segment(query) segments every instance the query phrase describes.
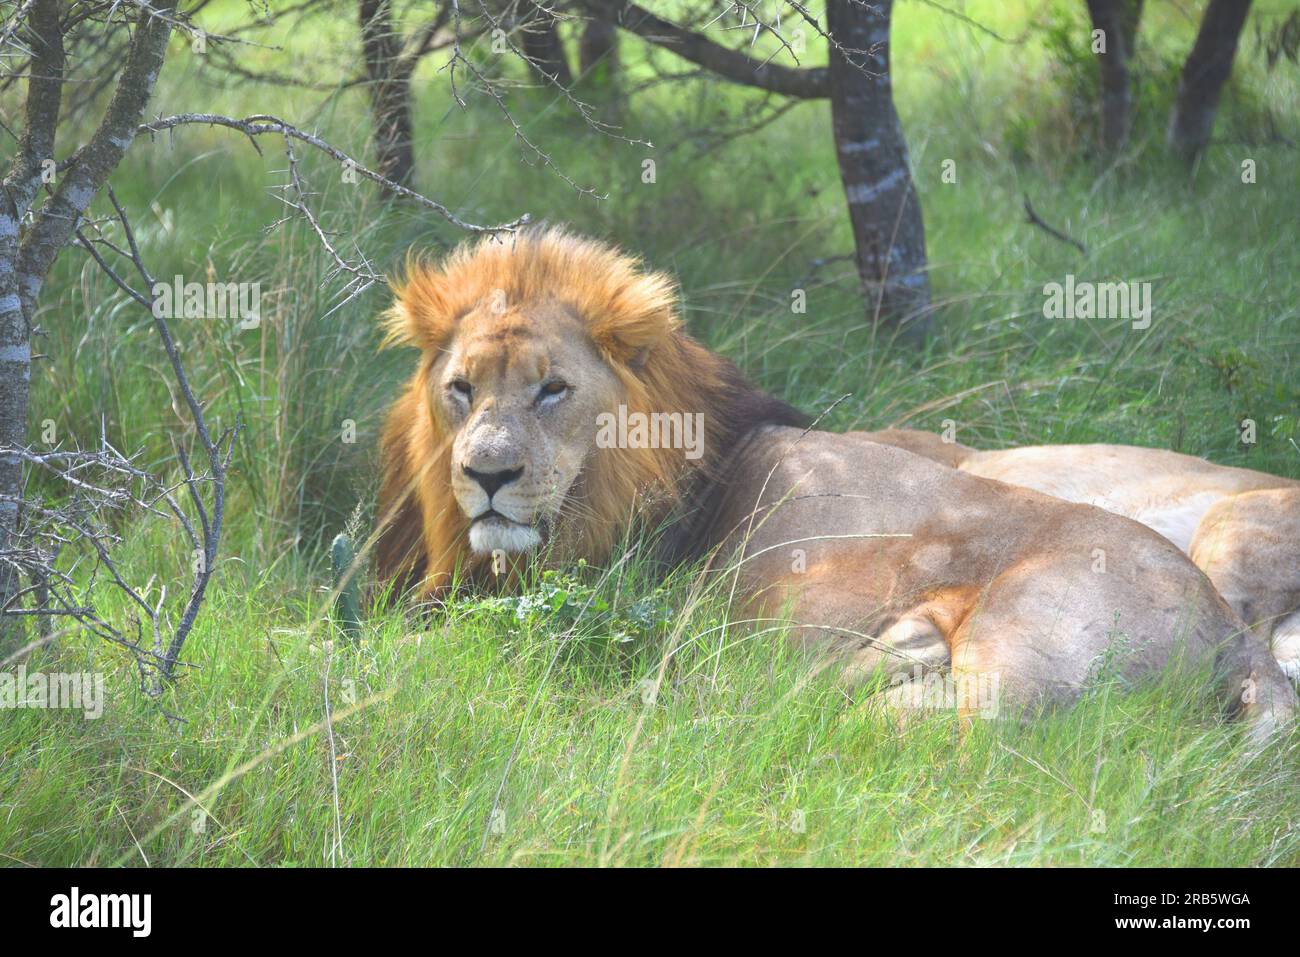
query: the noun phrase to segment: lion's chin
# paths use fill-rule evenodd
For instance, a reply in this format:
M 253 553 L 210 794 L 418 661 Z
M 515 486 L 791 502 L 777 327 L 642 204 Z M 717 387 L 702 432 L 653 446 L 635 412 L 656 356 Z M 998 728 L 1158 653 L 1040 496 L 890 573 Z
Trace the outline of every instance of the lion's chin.
M 529 552 L 538 547 L 542 542 L 542 536 L 535 528 L 494 516 L 474 522 L 469 529 L 469 540 L 472 551 L 477 554 L 489 555 L 498 551 L 510 554 Z

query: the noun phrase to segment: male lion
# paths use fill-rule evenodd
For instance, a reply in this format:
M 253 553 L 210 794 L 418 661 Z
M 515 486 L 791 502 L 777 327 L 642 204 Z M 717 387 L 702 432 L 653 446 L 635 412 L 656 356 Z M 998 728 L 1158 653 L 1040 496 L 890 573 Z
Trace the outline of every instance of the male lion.
M 664 547 L 677 561 L 710 555 L 714 574 L 733 575 L 747 615 L 786 622 L 796 641 L 841 663 L 847 683 L 911 677 L 888 694 L 903 703 L 934 673 L 944 674 L 962 711 L 1029 706 L 1073 699 L 1103 662 L 1127 680 L 1171 668 L 1215 663 L 1224 701 L 1263 734 L 1290 721 L 1296 696 L 1273 658 L 1181 551 L 1144 526 L 1113 514 L 959 472 L 861 435 L 806 430 L 800 413 L 749 386 L 734 367 L 684 334 L 676 313 L 674 283 L 609 247 L 550 229 L 462 247 L 439 266 L 413 265 L 387 317 L 389 340 L 421 349 L 418 368 L 389 415 L 381 445 L 379 575 L 432 596 L 446 591 L 456 574 L 471 585 L 489 580 L 501 559 L 547 547 L 548 556 L 603 562 L 637 515 L 667 530 Z M 597 442 L 603 416 L 653 416 L 704 416 L 703 454 L 698 459 L 638 432 Z M 1093 571 L 1097 550 L 1106 553 L 1106 573 Z
M 1229 606 L 1271 646 L 1274 655 L 1291 680 L 1300 682 L 1300 482 L 1247 469 L 1217 465 L 1200 458 L 1164 450 L 1102 444 L 1023 447 L 982 452 L 923 431 L 890 429 L 868 434 L 873 440 L 901 447 L 972 474 L 1033 489 L 1072 502 L 1094 505 L 1143 523 L 1176 544 L 1207 574 Z

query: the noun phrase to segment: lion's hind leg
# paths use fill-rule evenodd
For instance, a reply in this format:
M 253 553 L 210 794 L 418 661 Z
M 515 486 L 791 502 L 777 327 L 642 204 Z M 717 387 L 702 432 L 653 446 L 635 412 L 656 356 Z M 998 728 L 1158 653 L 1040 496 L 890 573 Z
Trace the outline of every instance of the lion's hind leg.
M 979 590 L 973 586 L 941 589 L 908 610 L 882 631 L 874 641 L 854 653 L 846 663 L 840 678 L 842 687 L 854 688 L 874 685 L 879 692 L 878 701 L 890 710 L 900 713 L 954 709 L 957 704 L 951 681 L 951 638 L 978 600 Z
M 949 647 L 943 634 L 931 619 L 920 615 L 908 614 L 880 632 L 878 636 L 862 636 L 863 645 L 849 654 L 840 675 L 840 684 L 847 689 L 854 689 L 870 683 L 874 677 L 884 678 L 895 684 L 932 672 L 946 669 L 950 662 Z
M 839 687 L 861 698 L 864 706 L 870 709 L 882 709 L 898 727 L 907 727 L 914 721 L 937 711 L 952 711 L 953 705 L 949 694 L 951 655 L 947 637 L 932 617 L 913 609 L 849 654 L 838 677 Z
M 901 612 L 883 606 L 870 592 L 855 590 L 853 578 L 840 567 L 827 565 L 785 578 L 749 602 L 750 613 L 762 615 L 765 620 L 783 622 L 794 645 L 817 658 L 836 675 L 838 685 L 847 692 L 875 691 L 924 674 L 947 669 L 950 658 L 948 636 L 964 612 L 950 593 L 936 593 L 920 596 L 917 603 Z
M 967 716 L 1021 717 L 1058 704 L 1071 704 L 1096 680 L 1111 675 L 1127 683 L 1213 665 L 1220 699 L 1228 712 L 1246 725 L 1251 738 L 1260 742 L 1291 726 L 1297 710 L 1297 696 L 1266 646 L 1202 581 L 1168 610 L 1150 608 L 1157 593 L 1148 590 L 1143 577 L 1131 581 L 1116 575 L 1052 574 L 1050 567 L 1028 565 L 1003 572 L 990 586 L 978 609 L 962 625 L 952 639 L 952 678 L 960 712 Z

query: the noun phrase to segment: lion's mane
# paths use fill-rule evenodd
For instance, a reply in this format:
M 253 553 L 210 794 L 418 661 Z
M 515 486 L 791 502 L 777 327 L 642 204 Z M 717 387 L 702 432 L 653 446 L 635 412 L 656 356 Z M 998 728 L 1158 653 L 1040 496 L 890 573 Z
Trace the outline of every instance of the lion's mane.
M 458 565 L 466 581 L 483 576 L 485 560 L 468 551 L 468 522 L 455 501 L 450 482 L 453 433 L 430 396 L 432 365 L 456 332 L 458 321 L 472 310 L 503 294 L 512 307 L 557 301 L 582 318 L 593 343 L 621 382 L 628 413 L 704 413 L 706 454 L 697 462 L 686 461 L 679 450 L 663 448 L 595 448 L 569 495 L 573 507 L 565 509 L 565 538 L 572 553 L 596 564 L 604 561 L 636 515 L 659 519 L 679 513 L 681 521 L 671 549 L 677 559 L 691 552 L 689 527 L 699 531 L 700 523 L 682 513 L 687 501 L 694 512 L 708 509 L 710 495 L 725 478 L 727 461 L 744 435 L 760 424 L 806 425 L 802 413 L 750 386 L 731 362 L 711 352 L 684 333 L 678 313 L 676 285 L 666 274 L 643 271 L 639 261 L 607 245 L 549 227 L 463 245 L 440 263 L 412 259 L 395 290 L 395 303 L 385 316 L 386 344 L 409 345 L 423 350 L 420 364 L 389 413 L 380 442 L 381 487 L 377 515 L 381 529 L 376 548 L 378 577 L 431 595 L 451 584 Z

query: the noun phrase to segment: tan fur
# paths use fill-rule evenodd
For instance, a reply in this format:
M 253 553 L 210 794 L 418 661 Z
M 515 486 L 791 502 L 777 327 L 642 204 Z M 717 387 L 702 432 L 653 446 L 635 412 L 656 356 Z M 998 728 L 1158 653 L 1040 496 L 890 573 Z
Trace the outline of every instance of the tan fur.
M 416 345 L 424 353 L 420 366 L 388 416 L 379 452 L 384 471 L 379 501 L 380 519 L 392 516 L 377 548 L 380 577 L 435 594 L 450 583 L 457 564 L 470 579 L 485 575 L 491 559 L 470 554 L 466 539 L 468 520 L 458 506 L 448 476 L 453 473 L 454 425 L 432 391 L 449 358 L 448 344 L 455 336 L 472 343 L 468 360 L 488 365 L 505 350 L 512 364 L 488 387 L 509 390 L 520 376 L 510 374 L 562 354 L 576 374 L 589 381 L 613 374 L 614 396 L 632 412 L 704 412 L 709 448 L 722 444 L 730 365 L 681 333 L 672 281 L 664 275 L 640 271 L 637 261 L 600 244 L 551 229 L 464 246 L 438 267 L 415 260 L 395 290 L 396 302 L 385 318 L 388 344 Z M 567 551 L 592 561 L 604 561 L 633 516 L 644 508 L 661 513 L 674 505 L 686 465 L 677 449 L 593 449 L 583 465 L 581 498 L 567 505 L 582 512 L 582 521 L 568 524 Z
M 1009 708 L 1072 700 L 1103 665 L 1130 681 L 1172 668 L 1216 663 L 1226 704 L 1250 717 L 1261 734 L 1285 722 L 1295 710 L 1295 695 L 1272 658 L 1187 558 L 1154 532 L 1116 515 L 970 475 L 858 434 L 806 431 L 793 410 L 749 387 L 730 364 L 685 336 L 673 308 L 672 283 L 606 246 L 550 230 L 468 247 L 440 266 L 413 265 L 388 320 L 391 338 L 421 348 L 420 365 L 389 417 L 382 448 L 380 574 L 412 580 L 426 596 L 443 592 L 459 570 L 471 584 L 484 581 L 490 551 L 527 554 L 545 540 L 549 558 L 604 562 L 638 516 L 664 523 L 686 543 L 684 556 L 709 556 L 708 572 L 738 595 L 744 615 L 787 627 L 795 640 L 841 666 L 846 684 L 948 675 L 959 690 L 952 703 L 964 713 Z M 691 461 L 680 448 L 601 448 L 596 419 L 621 405 L 638 412 L 703 413 L 707 426 L 703 459 Z M 1092 568 L 1098 548 L 1109 556 L 1104 574 Z
M 981 452 L 925 432 L 893 429 L 869 434 L 876 440 L 893 444 L 972 474 L 1029 488 L 1070 501 L 1093 505 L 1144 523 L 1184 550 L 1207 575 L 1233 609 L 1266 640 L 1273 640 L 1275 653 L 1287 674 L 1300 678 L 1300 649 L 1292 637 L 1300 604 L 1300 482 L 1247 469 L 1217 465 L 1196 457 L 1163 450 L 1103 444 L 1024 447 Z

